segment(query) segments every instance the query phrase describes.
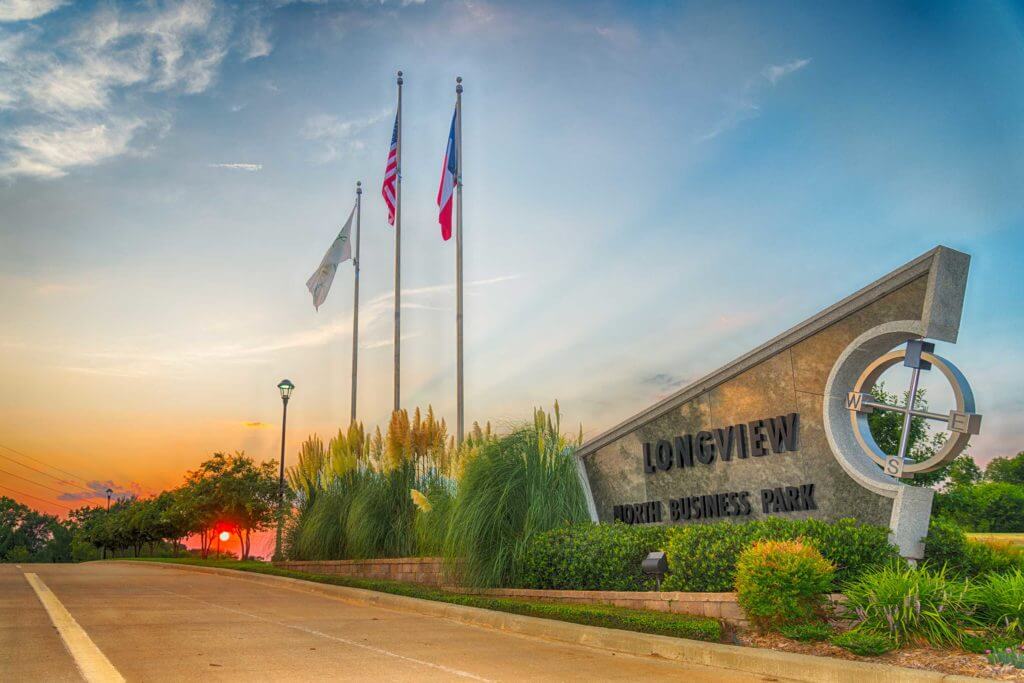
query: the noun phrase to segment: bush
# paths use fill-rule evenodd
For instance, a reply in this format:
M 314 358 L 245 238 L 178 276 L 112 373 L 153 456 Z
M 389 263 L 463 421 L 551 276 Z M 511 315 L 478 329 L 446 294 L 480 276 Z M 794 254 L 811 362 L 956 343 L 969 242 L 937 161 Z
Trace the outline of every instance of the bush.
M 736 584 L 738 602 L 750 621 L 760 629 L 816 620 L 822 617 L 827 592 L 832 582 L 834 567 L 813 547 L 799 541 L 760 541 L 743 551 L 737 563 Z
M 971 541 L 967 537 L 962 528 L 955 521 L 945 518 L 935 517 L 930 522 L 929 531 L 925 541 L 925 564 L 934 570 L 945 568 L 949 574 L 966 578 L 971 578 L 994 572 L 1003 572 L 1019 566 L 1019 560 L 1010 553 L 1002 552 L 985 544 Z
M 1024 486 L 1015 483 L 997 482 L 986 482 L 969 486 L 957 486 L 936 496 L 935 504 L 936 514 L 951 518 L 967 530 L 978 532 L 1017 532 L 1024 528 Z
M 826 623 L 820 622 L 810 622 L 808 623 L 798 623 L 781 626 L 778 630 L 780 634 L 789 639 L 805 642 L 818 642 L 828 640 L 831 634 L 831 629 Z
M 878 656 L 895 649 L 896 645 L 892 638 L 887 635 L 857 629 L 839 634 L 833 637 L 830 642 L 855 654 L 863 656 Z
M 761 521 L 737 524 L 727 522 L 670 527 L 666 548 L 671 572 L 663 584 L 665 590 L 704 592 L 720 592 L 733 590 L 737 559 L 742 551 L 757 541 L 803 539 L 812 545 L 835 566 L 833 588 L 868 571 L 899 561 L 898 550 L 888 542 L 888 530 L 883 527 L 859 524 L 850 518 L 831 523 L 815 520 L 796 521 L 769 518 Z
M 967 594 L 969 603 L 974 607 L 977 619 L 986 626 L 1002 629 L 1009 634 L 1024 634 L 1024 574 L 1018 569 L 1011 572 L 1000 574 L 990 574 L 971 587 Z
M 612 524 L 586 523 L 563 527 L 536 535 L 526 550 L 521 586 L 536 589 L 635 591 L 654 590 L 655 581 L 641 571 L 641 561 L 647 554 L 664 548 L 668 528 L 663 526 L 631 526 L 620 523 Z
M 973 625 L 966 596 L 967 583 L 946 576 L 945 570 L 932 571 L 926 568 L 889 567 L 865 575 L 844 587 L 846 615 L 854 620 L 856 630 L 884 634 L 901 644 L 925 642 L 936 646 L 960 645 L 963 627 Z

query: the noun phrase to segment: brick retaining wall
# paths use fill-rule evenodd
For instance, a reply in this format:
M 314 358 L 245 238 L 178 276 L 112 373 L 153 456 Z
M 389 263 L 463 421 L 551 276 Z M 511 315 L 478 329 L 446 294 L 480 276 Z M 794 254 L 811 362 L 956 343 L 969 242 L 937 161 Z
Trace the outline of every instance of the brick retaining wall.
M 588 591 L 523 589 L 470 589 L 451 586 L 444 578 L 442 558 L 425 557 L 363 560 L 307 561 L 290 561 L 273 563 L 276 567 L 312 573 L 341 575 L 361 578 L 394 580 L 433 586 L 442 586 L 447 590 L 467 594 L 512 598 L 534 601 L 585 604 L 603 604 L 635 609 L 680 613 L 711 617 L 735 625 L 747 625 L 734 592 L 711 593 L 675 592 Z M 830 598 L 835 602 L 842 599 L 840 595 L 834 595 Z
M 274 562 L 274 566 L 287 569 L 312 573 L 341 575 L 359 578 L 392 580 L 427 585 L 440 586 L 443 582 L 443 558 L 421 557 L 361 560 L 295 561 Z

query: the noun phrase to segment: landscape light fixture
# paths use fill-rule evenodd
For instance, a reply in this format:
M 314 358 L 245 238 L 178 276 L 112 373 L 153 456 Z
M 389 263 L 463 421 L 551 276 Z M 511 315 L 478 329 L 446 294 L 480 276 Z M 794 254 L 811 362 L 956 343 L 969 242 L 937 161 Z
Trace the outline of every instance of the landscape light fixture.
M 648 553 L 646 558 L 642 561 L 642 571 L 649 576 L 654 576 L 656 580 L 657 589 L 660 593 L 662 577 L 667 573 L 668 569 L 667 556 L 665 552 L 659 551 Z

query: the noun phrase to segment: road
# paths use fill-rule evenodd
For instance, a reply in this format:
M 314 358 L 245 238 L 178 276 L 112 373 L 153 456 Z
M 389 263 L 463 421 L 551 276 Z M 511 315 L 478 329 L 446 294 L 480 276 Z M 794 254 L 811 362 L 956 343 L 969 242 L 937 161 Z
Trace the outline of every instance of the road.
M 76 565 L 0 565 L 0 681 L 67 681 L 123 679 L 129 681 L 202 680 L 228 681 L 249 680 L 297 681 L 326 680 L 494 680 L 623 680 L 750 681 L 751 675 L 632 656 L 527 637 L 426 616 L 375 607 L 356 606 L 320 596 L 212 575 L 141 565 L 91 563 Z

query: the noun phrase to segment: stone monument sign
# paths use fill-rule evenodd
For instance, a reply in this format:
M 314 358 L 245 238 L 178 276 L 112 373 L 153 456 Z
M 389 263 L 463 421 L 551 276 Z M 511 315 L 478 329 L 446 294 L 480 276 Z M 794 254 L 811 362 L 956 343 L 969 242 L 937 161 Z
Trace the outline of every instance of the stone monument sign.
M 940 246 L 584 444 L 578 452 L 578 463 L 594 522 L 690 524 L 711 521 L 747 521 L 766 517 L 839 519 L 846 517 L 891 528 L 892 540 L 906 558 L 921 558 L 931 509 L 932 489 L 907 485 L 904 480 L 944 465 L 963 450 L 970 435 L 978 433 L 980 421 L 967 380 L 951 362 L 934 354 L 933 340 L 956 342 L 969 267 L 968 255 Z M 952 385 L 957 407 L 947 415 L 876 402 L 868 392 L 884 370 L 900 362 L 914 370 L 910 395 L 914 395 L 920 372 L 938 369 Z M 901 412 L 906 426 L 913 416 L 943 422 L 949 433 L 945 447 L 927 462 L 916 463 L 906 458 L 906 438 L 897 453 L 883 453 L 871 437 L 866 416 L 877 409 Z

